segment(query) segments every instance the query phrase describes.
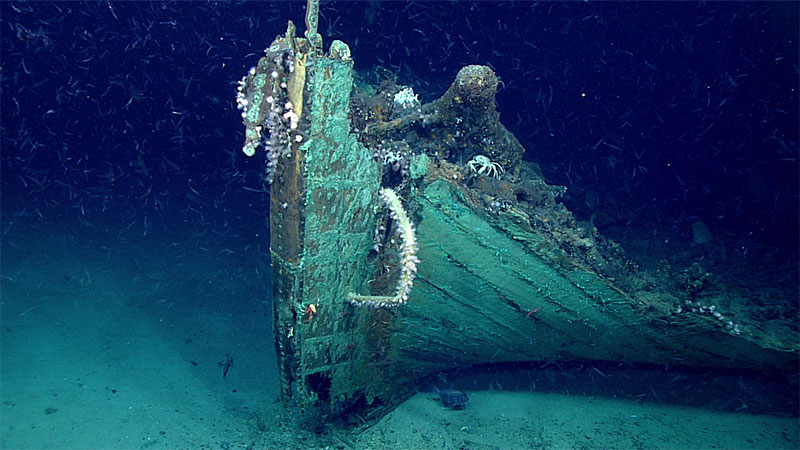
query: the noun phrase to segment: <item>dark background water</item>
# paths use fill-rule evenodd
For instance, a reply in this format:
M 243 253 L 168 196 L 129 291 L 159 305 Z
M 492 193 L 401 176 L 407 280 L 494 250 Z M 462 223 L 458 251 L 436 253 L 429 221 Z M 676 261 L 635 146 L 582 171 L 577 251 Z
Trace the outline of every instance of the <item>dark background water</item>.
M 425 102 L 442 94 L 463 64 L 492 65 L 503 83 L 497 98 L 502 120 L 527 149 L 526 159 L 538 162 L 549 181 L 569 187 L 566 203 L 582 219 L 593 217 L 601 232 L 606 228 L 623 241 L 627 231 L 652 232 L 653 239 L 664 239 L 661 229 L 688 234 L 692 221 L 703 220 L 717 236 L 774 246 L 789 256 L 797 253 L 798 238 L 798 3 L 494 3 L 421 3 L 329 2 L 322 4 L 320 30 L 327 44 L 338 38 L 350 44 L 359 71 L 380 65 L 396 72 L 401 83 L 413 86 Z M 2 50 L 2 210 L 4 225 L 24 217 L 49 227 L 56 223 L 142 236 L 155 229 L 189 233 L 214 232 L 239 239 L 240 248 L 255 240 L 264 243 L 263 154 L 247 159 L 241 152 L 243 129 L 235 103 L 235 85 L 290 18 L 302 31 L 305 2 L 255 3 L 4 3 L 0 5 Z

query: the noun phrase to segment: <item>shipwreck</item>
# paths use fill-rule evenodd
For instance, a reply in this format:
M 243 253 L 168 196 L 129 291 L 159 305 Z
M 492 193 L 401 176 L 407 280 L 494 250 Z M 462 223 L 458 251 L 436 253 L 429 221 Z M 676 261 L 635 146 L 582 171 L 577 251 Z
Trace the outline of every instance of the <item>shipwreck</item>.
M 281 377 L 281 393 L 284 403 L 300 414 L 364 420 L 377 418 L 413 394 L 415 386 L 437 373 L 454 368 L 514 361 L 577 360 L 623 361 L 703 367 L 763 368 L 790 371 L 798 367 L 797 333 L 776 334 L 761 329 L 758 322 L 695 302 L 627 258 L 621 246 L 602 236 L 592 225 L 576 220 L 559 199 L 566 188 L 549 185 L 534 164 L 523 160 L 524 148 L 502 124 L 494 101 L 499 79 L 489 67 L 476 65 L 462 68 L 447 91 L 432 102 L 421 104 L 410 87 L 397 85 L 390 77 L 371 84 L 355 75 L 349 46 L 334 40 L 326 53 L 317 30 L 314 2 L 309 2 L 305 37 L 298 37 L 293 23 L 267 47 L 265 54 L 240 83 L 238 99 L 246 129 L 244 153 L 266 155 L 270 193 L 269 215 L 274 337 Z

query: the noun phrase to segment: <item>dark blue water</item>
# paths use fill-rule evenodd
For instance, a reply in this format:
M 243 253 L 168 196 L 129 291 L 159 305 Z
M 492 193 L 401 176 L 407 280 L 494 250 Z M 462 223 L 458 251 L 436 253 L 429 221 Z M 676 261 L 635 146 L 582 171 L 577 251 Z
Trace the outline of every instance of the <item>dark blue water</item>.
M 73 298 L 92 299 L 116 285 L 122 293 L 115 301 L 142 308 L 159 332 L 186 345 L 199 343 L 197 335 L 214 328 L 219 341 L 213 350 L 177 351 L 189 366 L 208 366 L 201 378 L 223 405 L 243 414 L 271 403 L 277 394 L 270 353 L 267 205 L 263 153 L 249 159 L 242 154 L 243 128 L 235 102 L 236 84 L 291 18 L 302 31 L 305 2 L 247 3 L 123 3 L 103 1 L 90 3 L 0 3 L 0 134 L 3 302 L 6 333 L 33 329 L 31 324 L 14 323 L 46 309 L 60 287 L 65 309 Z M 325 2 L 321 7 L 320 31 L 327 45 L 336 38 L 349 43 L 358 71 L 380 66 L 396 74 L 399 83 L 412 86 L 424 102 L 440 97 L 464 64 L 489 64 L 503 81 L 497 99 L 501 120 L 526 148 L 525 159 L 538 163 L 548 182 L 568 187 L 564 202 L 579 220 L 588 220 L 646 264 L 670 253 L 673 240 L 692 241 L 692 223 L 705 223 L 723 254 L 716 262 L 754 258 L 782 271 L 763 282 L 796 288 L 800 197 L 798 7 L 797 2 L 665 3 Z M 248 357 L 259 358 L 239 387 L 220 384 L 217 362 L 230 352 L 236 359 L 226 384 Z M 143 370 L 152 373 L 169 364 L 157 353 Z M 264 345 L 260 350 L 236 349 L 241 336 Z M 66 408 L 37 400 L 35 413 Z M 5 354 L 15 354 L 8 345 L 25 343 L 7 335 L 3 338 Z M 248 399 L 229 400 L 235 388 L 253 393 Z M 105 313 L 87 313 L 95 327 Z M 128 446 L 129 441 L 104 441 L 103 445 Z M 60 316 L 58 308 L 39 321 Z M 25 402 L 9 390 L 15 405 Z M 124 323 L 130 312 L 117 311 Z
M 414 86 L 425 102 L 441 95 L 463 64 L 490 64 L 504 82 L 497 99 L 502 120 L 527 149 L 526 158 L 539 163 L 550 181 L 569 187 L 568 204 L 578 216 L 597 215 L 596 223 L 614 225 L 631 222 L 664 227 L 693 215 L 713 229 L 794 250 L 798 239 L 798 76 L 797 5 L 793 3 L 630 4 L 492 3 L 344 3 L 323 4 L 320 28 L 328 43 L 335 38 L 350 43 L 358 70 L 380 65 L 398 73 L 400 81 Z M 99 221 L 98 210 L 135 223 L 130 232 L 140 233 L 162 220 L 209 221 L 219 227 L 239 214 L 254 222 L 262 213 L 247 206 L 262 201 L 259 194 L 242 188 L 260 189 L 261 163 L 238 154 L 243 131 L 234 103 L 235 84 L 290 17 L 302 27 L 302 3 L 218 4 L 3 3 L 3 79 L 2 120 L 4 215 L 33 210 L 66 221 Z

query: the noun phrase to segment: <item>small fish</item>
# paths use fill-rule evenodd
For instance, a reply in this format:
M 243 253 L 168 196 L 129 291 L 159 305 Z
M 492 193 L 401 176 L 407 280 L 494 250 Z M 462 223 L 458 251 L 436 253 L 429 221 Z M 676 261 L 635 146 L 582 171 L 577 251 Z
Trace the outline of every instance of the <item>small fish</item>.
M 231 367 L 233 367 L 233 358 L 231 354 L 230 353 L 226 353 L 224 361 L 220 361 L 217 366 L 223 367 L 223 376 L 222 374 L 223 380 L 227 375 L 227 374 Z
M 466 393 L 462 391 L 454 389 L 439 389 L 434 386 L 434 390 L 438 395 L 440 400 L 444 406 L 453 409 L 464 409 L 469 400 L 469 399 Z

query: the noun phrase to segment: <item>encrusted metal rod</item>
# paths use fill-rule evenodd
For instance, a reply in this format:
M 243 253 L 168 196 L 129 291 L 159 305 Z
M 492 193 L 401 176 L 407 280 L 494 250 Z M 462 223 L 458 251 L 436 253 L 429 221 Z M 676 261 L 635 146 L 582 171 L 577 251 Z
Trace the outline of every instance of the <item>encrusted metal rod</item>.
M 319 9 L 319 0 L 307 0 L 307 7 L 305 21 L 307 29 L 305 32 L 305 36 L 308 40 L 311 48 L 321 50 L 322 44 L 322 38 L 318 31 Z
M 391 217 L 398 223 L 400 236 L 402 240 L 400 255 L 400 275 L 394 296 L 378 296 L 360 295 L 353 293 L 348 294 L 347 299 L 353 305 L 364 305 L 375 308 L 401 305 L 407 302 L 417 270 L 417 264 L 419 260 L 416 255 L 418 248 L 413 224 L 409 218 L 397 194 L 391 188 L 383 188 L 380 192 L 381 199 L 389 208 Z

